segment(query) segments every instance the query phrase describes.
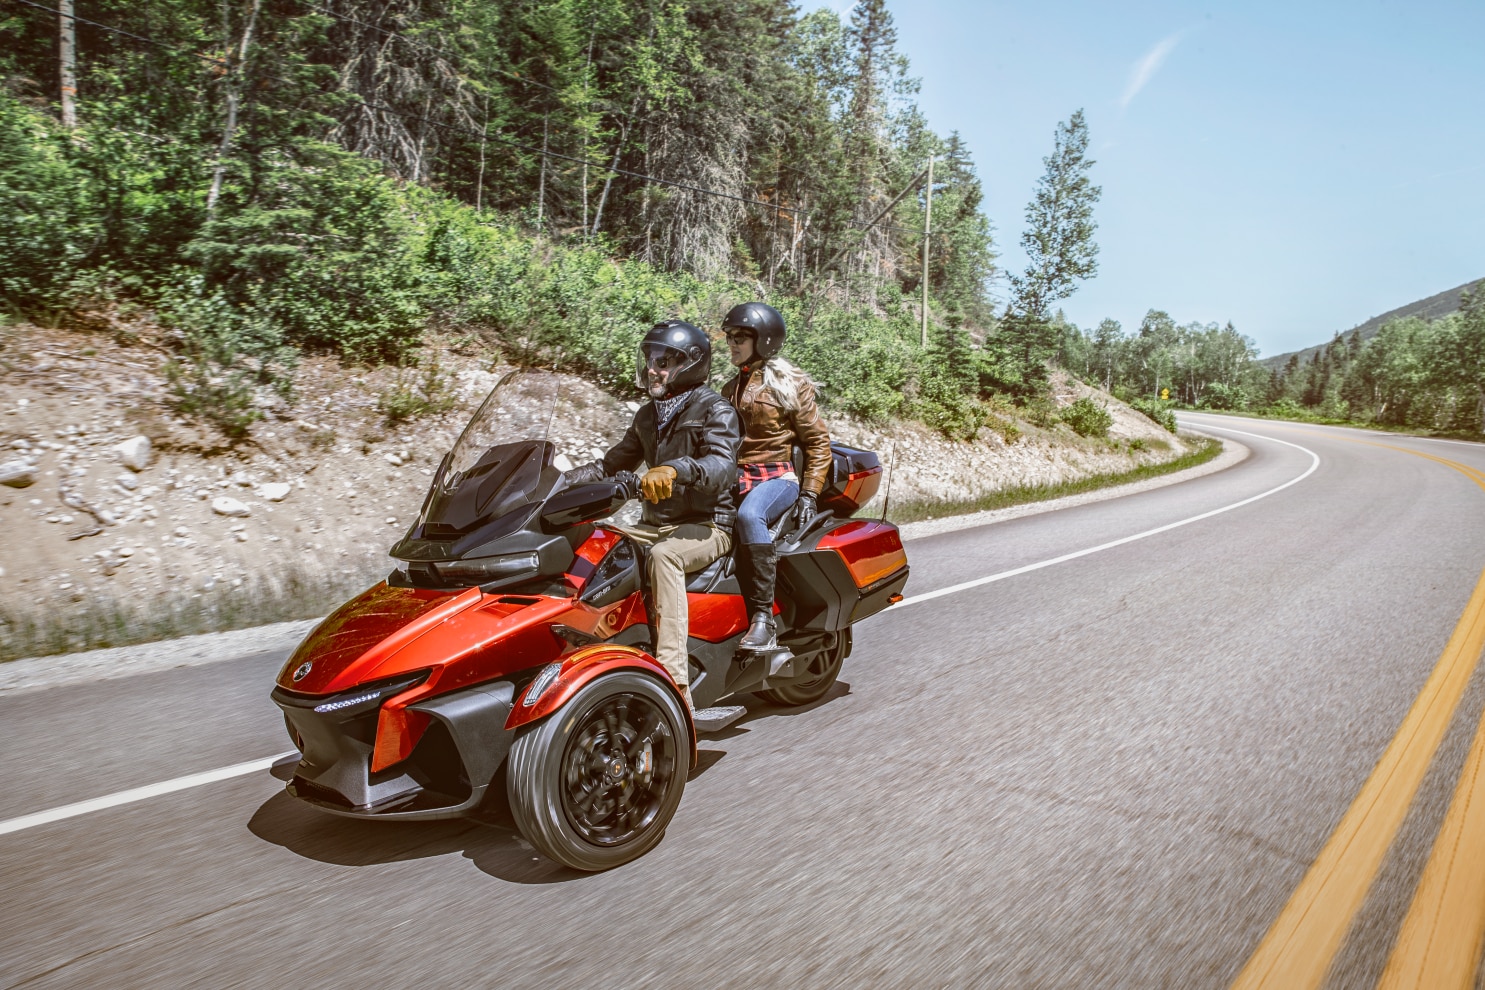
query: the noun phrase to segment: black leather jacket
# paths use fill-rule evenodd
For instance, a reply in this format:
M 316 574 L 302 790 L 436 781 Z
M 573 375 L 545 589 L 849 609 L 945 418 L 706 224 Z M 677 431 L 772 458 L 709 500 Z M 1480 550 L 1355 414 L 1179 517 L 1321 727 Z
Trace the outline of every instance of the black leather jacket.
M 600 460 L 575 468 L 567 474 L 568 482 L 579 483 L 638 469 L 641 464 L 673 467 L 677 473 L 671 496 L 655 504 L 642 499 L 642 521 L 655 526 L 692 522 L 710 522 L 731 529 L 736 517 L 732 492 L 737 476 L 737 456 L 741 438 L 740 422 L 734 407 L 711 388 L 703 384 L 692 391 L 688 400 L 658 432 L 655 404 L 646 402 L 637 412 L 621 440 Z

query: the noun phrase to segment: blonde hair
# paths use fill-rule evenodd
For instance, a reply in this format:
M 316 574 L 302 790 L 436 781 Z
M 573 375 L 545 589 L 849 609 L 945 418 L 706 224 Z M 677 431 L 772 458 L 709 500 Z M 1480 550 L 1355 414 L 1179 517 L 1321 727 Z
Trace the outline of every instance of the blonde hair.
M 792 413 L 798 411 L 800 386 L 807 383 L 814 385 L 807 373 L 781 356 L 776 355 L 767 359 L 763 365 L 763 385 L 772 391 L 784 409 Z

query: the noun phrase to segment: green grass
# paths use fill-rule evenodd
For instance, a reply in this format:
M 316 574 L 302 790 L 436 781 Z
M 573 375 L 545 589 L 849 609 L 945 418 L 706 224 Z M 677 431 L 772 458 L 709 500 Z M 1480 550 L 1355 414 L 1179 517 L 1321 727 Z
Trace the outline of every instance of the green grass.
M 1222 449 L 1221 441 L 1210 438 L 1194 438 L 1199 445 L 1197 449 L 1165 463 L 1140 466 L 1125 472 L 1093 476 L 1052 484 L 1022 486 L 990 492 L 970 499 L 895 502 L 889 507 L 888 516 L 894 523 L 904 523 L 991 510 L 1078 494 L 1161 476 L 1203 464 L 1213 459 Z

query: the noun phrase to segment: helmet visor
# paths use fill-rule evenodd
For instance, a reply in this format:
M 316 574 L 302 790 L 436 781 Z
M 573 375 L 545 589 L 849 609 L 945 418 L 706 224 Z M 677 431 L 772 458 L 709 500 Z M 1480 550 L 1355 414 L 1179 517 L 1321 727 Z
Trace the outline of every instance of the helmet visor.
M 692 355 L 683 350 L 664 343 L 648 342 L 640 345 L 636 374 L 637 385 L 652 393 L 655 388 L 668 389 L 682 373 L 694 366 L 700 359 L 700 354 Z

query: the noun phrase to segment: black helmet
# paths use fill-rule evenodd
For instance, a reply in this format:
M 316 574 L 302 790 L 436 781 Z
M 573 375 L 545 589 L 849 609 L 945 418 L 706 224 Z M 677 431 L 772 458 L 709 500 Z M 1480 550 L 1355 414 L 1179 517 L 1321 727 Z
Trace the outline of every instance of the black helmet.
M 680 320 L 666 320 L 658 323 L 646 334 L 639 346 L 635 383 L 654 398 L 669 398 L 706 382 L 710 373 L 711 344 L 706 334 L 696 326 Z M 664 394 L 657 396 L 650 392 L 647 372 L 654 369 L 659 377 L 657 385 L 664 385 Z
M 749 302 L 733 307 L 723 320 L 723 329 L 741 328 L 753 330 L 755 336 L 754 351 L 758 358 L 765 360 L 778 354 L 784 344 L 786 333 L 783 315 L 773 307 L 761 302 Z

